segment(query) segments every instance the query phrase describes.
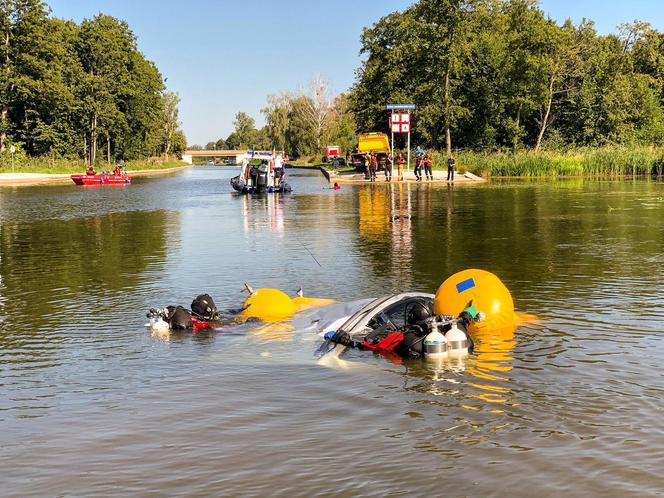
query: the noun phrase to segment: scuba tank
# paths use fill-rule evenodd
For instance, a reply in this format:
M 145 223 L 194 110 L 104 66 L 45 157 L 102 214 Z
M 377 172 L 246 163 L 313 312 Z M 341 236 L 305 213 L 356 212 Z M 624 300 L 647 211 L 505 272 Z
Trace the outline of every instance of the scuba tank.
M 425 359 L 430 360 L 436 360 L 443 359 L 448 357 L 448 349 L 447 351 L 448 341 L 445 336 L 437 329 L 439 328 L 435 326 L 431 328 L 431 332 L 424 338 L 423 349 Z
M 468 337 L 464 331 L 458 326 L 458 322 L 454 321 L 451 325 L 451 328 L 446 332 L 445 337 L 447 341 L 447 350 L 449 357 L 462 357 L 468 355 L 469 345 Z

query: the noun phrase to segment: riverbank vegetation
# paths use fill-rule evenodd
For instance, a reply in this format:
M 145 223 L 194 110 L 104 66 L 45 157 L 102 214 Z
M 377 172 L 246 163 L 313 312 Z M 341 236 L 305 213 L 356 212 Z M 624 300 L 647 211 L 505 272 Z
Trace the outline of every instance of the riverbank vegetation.
M 244 112 L 237 112 L 234 122 L 234 130 L 227 138 L 208 143 L 205 147 L 194 145 L 191 149 L 249 149 L 253 147 L 260 150 L 270 150 L 274 148 L 288 152 L 290 156 L 298 158 L 311 157 L 320 161 L 323 147 L 330 144 L 339 145 L 343 151 L 351 151 L 357 144 L 356 127 L 348 95 L 343 93 L 334 97 L 331 93 L 329 82 L 321 77 L 314 77 L 306 89 L 295 92 L 286 91 L 268 97 L 267 104 L 262 110 L 266 125 L 256 129 L 255 120 Z
M 412 115 L 412 146 L 420 145 L 434 152 L 434 166 L 445 168 L 448 154 L 456 155 L 458 168 L 486 176 L 519 176 L 661 174 L 664 155 L 664 34 L 642 21 L 620 25 L 614 34 L 598 35 L 592 20 L 558 23 L 546 16 L 536 0 L 419 0 L 403 11 L 391 13 L 364 30 L 361 36 L 362 62 L 351 90 L 335 98 L 329 96 L 328 85 L 316 78 L 307 92 L 285 93 L 269 97 L 263 112 L 266 124 L 252 139 L 236 121 L 236 129 L 227 142 L 228 146 L 239 143 L 230 139 L 243 136 L 242 145 L 280 148 L 301 159 L 302 164 L 319 162 L 324 145 L 340 145 L 345 154 L 356 146 L 358 133 L 372 131 L 389 133 L 387 103 L 413 103 L 417 106 Z M 396 149 L 405 149 L 404 136 L 397 136 Z
M 3 0 L 0 20 L 0 163 L 3 171 L 8 171 L 10 144 L 16 147 L 15 170 L 46 172 L 52 169 L 69 172 L 74 165 L 79 171 L 84 164 L 136 160 L 147 164 L 146 158 L 160 155 L 171 159 L 186 148 L 186 139 L 178 124 L 178 95 L 166 91 L 163 78 L 156 66 L 139 51 L 136 38 L 126 22 L 102 14 L 83 20 L 80 24 L 52 17 L 40 0 Z
M 534 0 L 420 0 L 406 10 L 387 15 L 362 33 L 361 41 L 364 58 L 351 94 L 351 106 L 360 129 L 388 132 L 385 106 L 386 102 L 406 102 L 418 105 L 413 114 L 413 138 L 416 143 L 450 153 L 456 149 L 487 151 L 564 151 L 570 148 L 614 146 L 664 145 L 664 35 L 643 21 L 620 25 L 616 34 L 599 35 L 592 21 L 584 20 L 577 25 L 569 21 L 559 24 L 547 17 Z M 499 153 L 495 160 L 509 159 L 509 154 Z M 570 154 L 561 153 L 561 161 Z
M 613 145 L 611 146 L 576 148 L 561 151 L 540 150 L 536 152 L 531 150 L 481 152 L 462 150 L 456 155 L 457 169 L 463 172 L 470 171 L 483 177 L 500 176 L 525 177 L 566 176 L 594 176 L 598 177 L 656 175 L 661 177 L 664 173 L 664 148 L 638 145 Z M 445 170 L 447 155 L 443 152 L 433 152 L 434 166 Z

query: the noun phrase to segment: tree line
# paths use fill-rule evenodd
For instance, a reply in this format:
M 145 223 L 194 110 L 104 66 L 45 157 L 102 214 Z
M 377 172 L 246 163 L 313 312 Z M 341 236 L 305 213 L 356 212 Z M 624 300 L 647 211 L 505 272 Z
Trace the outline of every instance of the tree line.
M 547 17 L 535 0 L 420 0 L 404 11 L 391 13 L 363 32 L 361 38 L 361 53 L 365 56 L 350 94 L 351 107 L 360 130 L 388 131 L 385 102 L 415 103 L 417 107 L 413 114 L 414 139 L 424 145 L 452 153 L 452 148 L 491 150 L 533 149 L 624 144 L 662 145 L 664 141 L 664 35 L 645 22 L 636 22 L 619 26 L 617 33 L 604 36 L 597 33 L 593 22 L 585 19 L 578 24 L 569 21 L 559 24 Z
M 46 5 L 40 0 L 0 0 L 0 153 L 10 144 L 16 144 L 31 156 L 45 155 L 72 158 L 84 158 L 91 163 L 103 158 L 109 161 L 123 159 L 137 159 L 155 155 L 179 153 L 186 148 L 186 139 L 178 123 L 178 95 L 166 91 L 163 78 L 156 66 L 139 51 L 136 38 L 126 22 L 101 14 L 78 23 L 52 17 Z
M 236 114 L 235 129 L 228 138 L 208 143 L 207 148 L 277 147 L 297 156 L 319 154 L 325 145 L 340 145 L 347 153 L 357 145 L 357 133 L 371 131 L 389 132 L 386 103 L 414 103 L 417 107 L 413 113 L 413 142 L 451 153 L 453 148 L 488 151 L 563 149 L 612 145 L 664 145 L 664 35 L 645 22 L 622 24 L 614 34 L 599 35 L 591 21 L 555 23 L 539 7 L 538 0 L 419 0 L 407 9 L 386 15 L 361 34 L 361 53 L 364 58 L 358 70 L 356 82 L 348 92 L 330 98 L 328 84 L 317 77 L 307 91 L 287 92 L 270 96 L 264 109 L 265 127 L 256 129 L 254 120 L 243 112 Z
M 251 148 L 284 150 L 294 157 L 309 156 L 318 156 L 325 145 L 339 145 L 343 151 L 351 151 L 356 144 L 356 125 L 348 94 L 344 93 L 335 96 L 331 94 L 328 81 L 320 77 L 314 77 L 308 87 L 297 92 L 285 92 L 268 96 L 266 105 L 261 111 L 265 119 L 265 126 L 256 129 L 255 119 L 243 112 L 238 112 L 235 117 L 233 131 L 227 138 L 207 143 L 205 149 L 247 149 Z M 203 146 L 192 146 L 192 150 Z

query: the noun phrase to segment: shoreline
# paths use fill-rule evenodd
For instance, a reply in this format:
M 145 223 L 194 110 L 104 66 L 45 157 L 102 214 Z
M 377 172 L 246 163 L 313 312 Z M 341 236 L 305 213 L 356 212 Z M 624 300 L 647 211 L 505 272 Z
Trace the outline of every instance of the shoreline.
M 54 184 L 71 182 L 71 175 L 76 173 L 55 174 L 43 173 L 0 173 L 0 186 L 26 186 L 44 184 Z M 137 177 L 162 175 L 174 173 L 193 166 L 189 165 L 177 166 L 177 167 L 157 169 L 133 170 L 127 171 L 127 174 L 133 177 Z
M 403 183 L 426 184 L 477 184 L 486 183 L 487 179 L 480 177 L 469 172 L 463 173 L 455 171 L 454 176 L 454 180 L 447 181 L 447 171 L 432 170 L 432 180 L 427 180 L 422 171 L 422 180 L 417 180 L 412 169 L 403 171 L 403 180 L 398 180 L 396 169 L 392 173 L 392 179 L 388 182 L 383 171 L 377 172 L 375 181 L 373 182 L 365 178 L 365 173 L 344 173 L 338 174 L 332 171 L 327 170 L 321 167 L 320 170 L 327 179 L 329 183 L 350 184 L 380 183 Z

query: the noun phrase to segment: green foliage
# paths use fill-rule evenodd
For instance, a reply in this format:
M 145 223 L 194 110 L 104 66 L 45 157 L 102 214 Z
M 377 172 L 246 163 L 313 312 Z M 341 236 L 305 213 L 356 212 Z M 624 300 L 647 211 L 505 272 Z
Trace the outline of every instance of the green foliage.
M 28 155 L 69 158 L 82 158 L 94 163 L 102 151 L 107 160 L 138 158 L 171 151 L 174 134 L 178 132 L 179 150 L 183 150 L 184 137 L 177 127 L 177 97 L 173 108 L 173 94 L 164 93 L 163 79 L 157 68 L 140 53 L 135 37 L 126 22 L 100 14 L 77 25 L 73 22 L 50 17 L 45 5 L 40 0 L 0 0 L 0 91 L 0 152 L 8 140 L 20 141 Z
M 606 146 L 572 149 L 565 152 L 543 151 L 522 151 L 515 153 L 506 153 L 502 152 L 486 153 L 467 151 L 460 152 L 456 157 L 459 170 L 469 170 L 483 177 L 500 176 L 544 177 L 549 176 L 601 176 L 661 174 L 664 163 L 664 148 L 644 146 Z M 436 161 L 434 156 L 434 163 L 442 165 L 443 161 Z
M 630 144 L 660 145 L 664 140 L 664 35 L 645 23 L 637 22 L 620 26 L 618 35 L 599 36 L 591 21 L 585 20 L 576 25 L 568 21 L 560 25 L 549 19 L 533 0 L 419 0 L 404 11 L 391 13 L 363 31 L 361 42 L 364 58 L 350 95 L 350 106 L 361 131 L 388 131 L 385 103 L 398 101 L 415 103 L 417 107 L 413 114 L 413 141 L 436 149 L 453 148 L 483 150 L 562 149 L 570 147 Z M 538 165 L 537 170 L 556 169 Z
M 270 143 L 279 150 L 284 150 L 294 157 L 313 156 L 319 162 L 325 145 L 339 145 L 343 153 L 350 152 L 357 146 L 357 137 L 355 117 L 351 110 L 347 94 L 341 94 L 331 100 L 327 94 L 327 82 L 315 78 L 311 95 L 286 93 L 268 97 L 268 106 L 262 109 L 266 121 L 265 132 Z

